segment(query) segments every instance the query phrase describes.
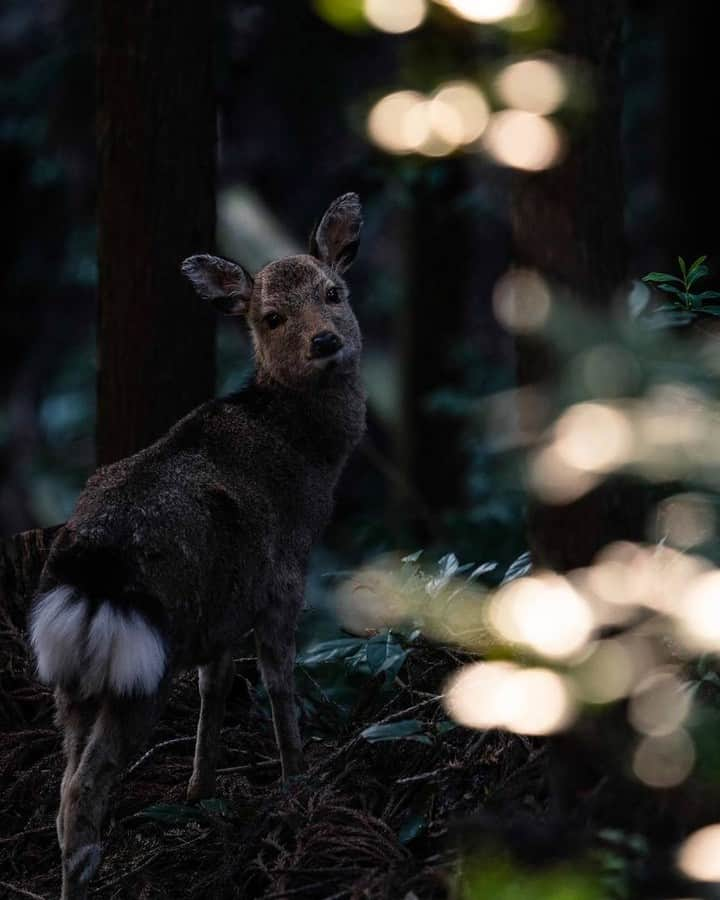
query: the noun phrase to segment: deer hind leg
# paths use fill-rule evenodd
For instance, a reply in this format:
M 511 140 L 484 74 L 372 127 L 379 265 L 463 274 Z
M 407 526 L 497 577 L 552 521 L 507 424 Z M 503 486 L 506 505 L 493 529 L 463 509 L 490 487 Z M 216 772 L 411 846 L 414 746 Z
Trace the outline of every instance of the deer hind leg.
M 295 620 L 291 622 L 256 622 L 255 632 L 259 666 L 270 700 L 275 734 L 281 760 L 283 781 L 302 772 L 305 768 L 295 700 L 294 679 L 295 650 Z
M 69 783 L 77 768 L 99 709 L 98 699 L 80 699 L 59 687 L 55 690 L 56 723 L 65 736 L 63 741 L 66 764 L 60 788 L 60 802 L 58 815 L 56 820 L 58 841 L 62 853 L 64 844 L 64 813 Z
M 98 867 L 101 856 L 100 836 L 107 810 L 109 794 L 117 775 L 146 740 L 162 708 L 165 690 L 161 690 L 150 696 L 120 698 L 107 696 L 103 699 L 74 771 L 65 785 L 61 812 L 63 841 L 62 848 L 62 865 L 63 875 L 62 900 L 86 900 L 89 882 Z
M 198 723 L 193 772 L 188 786 L 187 795 L 188 801 L 195 801 L 214 796 L 216 768 L 219 751 L 220 732 L 224 716 L 226 699 L 234 678 L 234 664 L 231 653 L 227 651 L 215 660 L 198 669 L 199 690 L 201 699 L 201 709 Z

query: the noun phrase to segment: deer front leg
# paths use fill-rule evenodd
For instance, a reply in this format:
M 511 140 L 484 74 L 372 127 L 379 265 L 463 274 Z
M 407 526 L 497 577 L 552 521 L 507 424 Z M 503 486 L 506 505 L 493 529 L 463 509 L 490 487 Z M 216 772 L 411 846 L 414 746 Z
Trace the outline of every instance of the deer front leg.
M 201 698 L 201 709 L 198 723 L 193 772 L 187 789 L 187 798 L 190 802 L 211 797 L 215 794 L 215 778 L 219 747 L 220 732 L 224 716 L 226 698 L 232 684 L 234 673 L 234 664 L 231 653 L 227 651 L 217 659 L 198 669 L 199 690 Z
M 291 623 L 266 620 L 256 623 L 255 632 L 259 666 L 270 699 L 275 733 L 281 761 L 283 781 L 305 770 L 302 746 L 296 711 L 294 686 L 295 642 L 295 613 Z

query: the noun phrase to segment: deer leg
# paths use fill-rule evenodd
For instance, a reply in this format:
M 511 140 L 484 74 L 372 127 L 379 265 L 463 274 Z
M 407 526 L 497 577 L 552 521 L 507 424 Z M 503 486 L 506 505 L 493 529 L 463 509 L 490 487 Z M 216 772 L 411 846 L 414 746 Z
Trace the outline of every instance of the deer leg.
M 215 774 L 219 750 L 220 732 L 224 716 L 226 698 L 232 684 L 234 675 L 234 664 L 231 652 L 227 651 L 215 660 L 199 668 L 198 677 L 201 706 L 197 732 L 193 771 L 188 787 L 187 794 L 188 801 L 195 801 L 213 796 L 215 792 Z
M 84 700 L 76 698 L 70 693 L 58 687 L 55 692 L 56 723 L 65 736 L 63 742 L 66 765 L 61 784 L 59 812 L 56 820 L 58 841 L 62 853 L 64 844 L 64 812 L 68 785 L 78 766 L 83 750 L 96 717 L 99 707 L 97 699 Z
M 99 865 L 101 854 L 100 836 L 107 809 L 110 790 L 119 772 L 146 740 L 162 707 L 165 693 L 164 689 L 150 696 L 125 698 L 105 697 L 90 731 L 75 770 L 66 785 L 63 800 L 61 829 L 63 833 L 62 860 L 63 879 L 62 900 L 83 900 L 87 897 L 88 883 Z
M 301 738 L 297 718 L 294 687 L 295 639 L 295 620 L 290 628 L 285 622 L 280 628 L 276 622 L 256 622 L 255 632 L 259 666 L 271 703 L 274 728 L 282 766 L 282 776 L 284 780 L 305 770 Z

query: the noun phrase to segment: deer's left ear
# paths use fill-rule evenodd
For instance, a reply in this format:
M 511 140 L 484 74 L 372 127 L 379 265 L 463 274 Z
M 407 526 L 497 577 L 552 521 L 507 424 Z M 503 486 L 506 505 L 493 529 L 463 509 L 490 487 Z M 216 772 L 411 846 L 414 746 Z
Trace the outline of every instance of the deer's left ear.
M 357 252 L 362 221 L 362 210 L 358 195 L 354 193 L 346 193 L 332 202 L 311 235 L 310 244 L 310 253 L 336 271 L 342 274 L 351 264 Z
M 253 279 L 240 265 L 225 259 L 205 254 L 200 254 L 185 259 L 180 270 L 191 282 L 200 296 L 211 301 L 215 307 L 227 315 L 241 315 L 246 313 L 253 290 Z

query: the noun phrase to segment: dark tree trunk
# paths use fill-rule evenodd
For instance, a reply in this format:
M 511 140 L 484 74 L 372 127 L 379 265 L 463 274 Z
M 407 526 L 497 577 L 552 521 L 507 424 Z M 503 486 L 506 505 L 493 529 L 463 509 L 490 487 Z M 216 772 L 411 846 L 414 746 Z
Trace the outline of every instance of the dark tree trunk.
M 593 103 L 580 133 L 573 134 L 570 151 L 563 163 L 547 171 L 520 179 L 514 197 L 514 229 L 518 262 L 537 268 L 556 282 L 565 285 L 587 302 L 607 306 L 626 275 L 626 252 L 624 230 L 624 188 L 621 135 L 622 91 L 620 47 L 624 8 L 622 0 L 599 3 L 588 0 L 565 0 L 560 5 L 564 23 L 564 31 L 560 49 L 590 66 L 592 77 Z
M 452 356 L 465 332 L 468 267 L 471 252 L 468 213 L 458 202 L 467 188 L 467 173 L 463 161 L 453 160 L 444 164 L 438 180 L 428 170 L 413 187 L 413 208 L 410 233 L 412 275 L 400 323 L 402 364 L 400 445 L 399 452 L 402 471 L 407 483 L 409 496 L 405 496 L 405 519 L 417 540 L 425 540 L 433 536 L 433 521 L 441 511 L 462 506 L 465 477 L 465 462 L 461 444 L 462 418 L 432 411 L 430 402 L 432 392 L 458 382 L 460 374 Z
M 540 174 L 520 178 L 514 195 L 513 212 L 517 262 L 540 270 L 550 281 L 569 290 L 578 302 L 609 312 L 613 297 L 626 278 L 624 220 L 625 195 L 622 162 L 621 123 L 622 104 L 621 45 L 624 5 L 620 0 L 600 4 L 591 0 L 566 0 L 560 4 L 564 22 L 563 51 L 589 65 L 593 83 L 593 105 L 580 134 L 573 134 L 568 157 L 558 166 Z M 627 491 L 636 486 L 611 481 L 567 507 L 531 503 L 529 519 L 529 539 L 536 562 L 562 570 L 588 564 L 605 543 L 618 537 L 640 539 L 644 528 L 645 494 L 641 488 L 632 503 Z M 556 374 L 552 351 L 539 340 L 527 338 L 517 340 L 518 383 L 549 385 Z M 624 495 L 626 502 L 619 502 L 618 491 Z
M 717 274 L 718 239 L 717 234 L 717 210 L 720 199 L 720 180 L 717 173 L 717 146 L 709 136 L 715 111 L 720 103 L 720 81 L 717 76 L 716 54 L 717 40 L 715 28 L 704 26 L 688 7 L 668 0 L 663 3 L 666 87 L 665 124 L 663 138 L 667 214 L 667 234 L 665 240 L 668 264 L 673 266 L 677 254 L 691 260 L 702 254 L 714 254 L 709 261 Z
M 180 261 L 189 254 L 210 249 L 214 243 L 215 109 L 212 56 L 213 4 L 174 3 L 170 0 L 101 1 L 99 5 L 97 72 L 98 76 L 99 232 L 99 299 L 98 462 L 102 465 L 140 450 L 160 435 L 176 420 L 214 392 L 214 323 L 210 310 L 204 309 L 179 274 Z

